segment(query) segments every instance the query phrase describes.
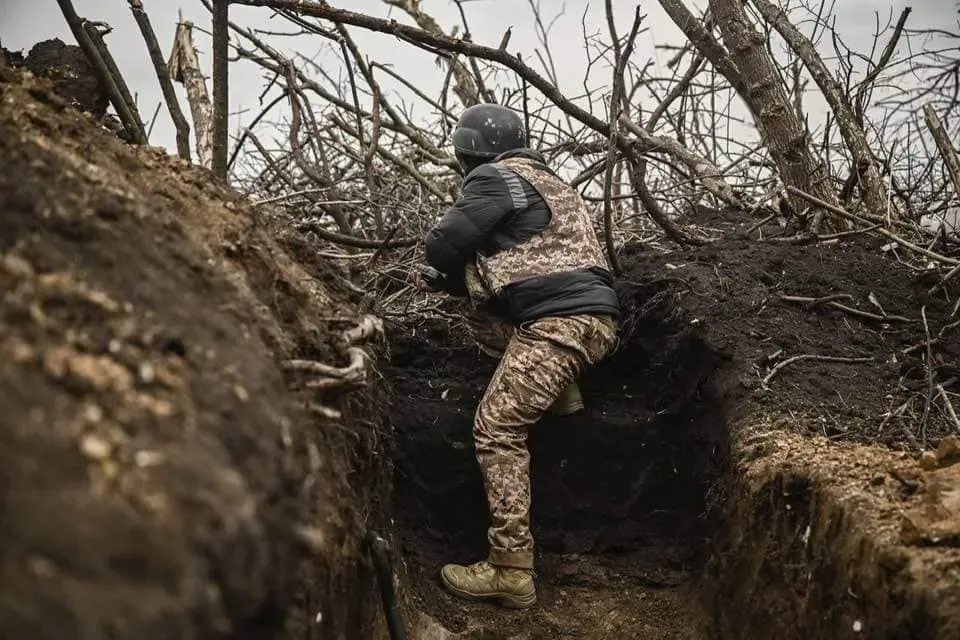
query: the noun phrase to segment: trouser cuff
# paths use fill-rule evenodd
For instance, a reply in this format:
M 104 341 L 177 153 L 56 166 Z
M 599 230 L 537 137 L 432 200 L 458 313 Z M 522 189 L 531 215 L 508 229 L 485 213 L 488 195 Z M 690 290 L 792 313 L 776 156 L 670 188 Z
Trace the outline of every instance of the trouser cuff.
M 532 570 L 534 567 L 534 553 L 531 551 L 509 551 L 498 549 L 490 549 L 488 557 L 488 562 L 493 565 L 500 567 Z

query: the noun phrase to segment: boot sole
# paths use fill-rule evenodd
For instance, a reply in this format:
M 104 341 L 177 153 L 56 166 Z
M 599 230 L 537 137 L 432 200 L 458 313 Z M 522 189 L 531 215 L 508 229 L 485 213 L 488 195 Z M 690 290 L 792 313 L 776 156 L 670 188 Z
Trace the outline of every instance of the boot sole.
M 501 593 L 477 594 L 462 590 L 449 583 L 444 579 L 443 583 L 447 590 L 457 596 L 467 600 L 476 601 L 493 601 L 506 608 L 517 609 L 523 609 L 528 608 L 535 604 L 537 600 L 537 596 L 535 591 L 527 596 L 520 596 L 512 594 Z

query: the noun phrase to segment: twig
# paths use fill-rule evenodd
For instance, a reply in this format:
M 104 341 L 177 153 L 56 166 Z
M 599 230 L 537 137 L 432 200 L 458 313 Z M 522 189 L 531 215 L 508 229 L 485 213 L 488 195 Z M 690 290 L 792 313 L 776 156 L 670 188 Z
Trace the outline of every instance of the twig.
M 800 296 L 788 295 L 780 295 L 779 298 L 786 302 L 793 302 L 805 304 L 805 309 L 812 310 L 820 306 L 827 306 L 857 316 L 877 321 L 894 321 L 912 323 L 916 320 L 897 315 L 881 315 L 847 306 L 835 301 L 838 299 L 853 299 L 853 297 L 847 294 L 834 294 L 836 295 L 827 296 L 820 298 L 812 298 Z
M 190 161 L 190 153 L 189 138 L 190 126 L 184 115 L 175 92 L 168 67 L 162 53 L 153 28 L 141 0 L 128 0 L 134 18 L 137 23 L 145 42 L 148 52 L 156 73 L 167 108 L 175 127 L 178 155 L 185 160 Z
M 287 94 L 281 93 L 265 106 L 258 114 L 244 129 L 235 145 L 227 164 L 228 171 L 233 166 L 246 139 L 251 134 L 253 129 L 272 108 L 287 98 Z
M 933 367 L 933 358 L 931 342 L 931 336 L 926 315 L 926 305 L 921 306 L 921 316 L 923 323 L 925 335 L 925 369 L 927 380 L 927 393 L 921 420 L 921 435 L 922 443 L 925 448 L 926 442 L 926 431 L 930 408 L 933 401 L 934 386 Z
M 158 102 L 152 115 L 149 124 L 145 133 L 145 137 L 149 140 L 152 134 L 162 103 Z
M 960 420 L 943 386 L 939 384 L 936 387 L 937 391 L 944 401 L 945 405 L 950 416 L 958 433 L 960 433 Z
M 766 224 L 772 220 L 779 214 L 773 213 L 762 219 L 757 222 L 750 227 L 746 230 L 746 234 L 749 234 Z
M 782 361 L 775 366 L 760 383 L 763 388 L 767 388 L 768 383 L 786 366 L 793 363 L 804 360 L 812 360 L 824 362 L 841 363 L 860 363 L 871 362 L 875 359 L 871 357 L 847 357 L 811 354 L 800 354 L 802 355 L 793 356 Z
M 625 68 L 631 54 L 642 20 L 639 4 L 636 8 L 634 20 L 625 48 L 621 50 L 613 16 L 612 0 L 605 0 L 605 10 L 611 39 L 614 45 L 615 67 L 613 73 L 613 86 L 610 98 L 610 130 L 604 175 L 603 202 L 604 238 L 609 261 L 615 274 L 620 275 L 622 271 L 617 254 L 613 234 L 613 204 L 611 200 L 614 167 L 617 154 L 616 137 L 618 119 L 627 102 L 624 81 Z
M 928 289 L 927 293 L 931 295 L 935 293 L 940 289 L 944 287 L 948 281 L 954 277 L 958 273 L 960 273 L 960 263 L 952 268 L 949 272 L 942 277 L 940 281 L 933 286 Z
M 388 241 L 376 239 L 365 239 L 330 231 L 319 226 L 315 221 L 297 222 L 296 227 L 301 230 L 309 230 L 324 239 L 334 243 L 363 249 L 392 249 L 414 247 L 421 241 L 416 238 L 401 238 Z

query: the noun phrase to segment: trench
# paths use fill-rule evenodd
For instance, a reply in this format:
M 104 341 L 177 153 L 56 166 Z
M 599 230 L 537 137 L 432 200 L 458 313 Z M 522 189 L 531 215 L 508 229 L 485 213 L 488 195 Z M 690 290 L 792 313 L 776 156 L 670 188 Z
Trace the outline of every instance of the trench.
M 396 542 L 408 591 L 407 614 L 413 620 L 428 620 L 450 638 L 521 638 L 618 637 L 705 638 L 708 631 L 700 578 L 720 516 L 712 498 L 719 493 L 729 466 L 727 357 L 709 347 L 696 333 L 674 323 L 667 304 L 653 304 L 628 321 L 618 351 L 580 379 L 587 408 L 573 417 L 547 416 L 531 429 L 528 443 L 531 453 L 532 524 L 537 546 L 538 606 L 521 614 L 452 598 L 439 585 L 439 568 L 446 562 L 472 562 L 483 558 L 486 550 L 487 507 L 471 438 L 473 412 L 496 363 L 460 337 L 459 332 L 436 323 L 394 336 L 386 376 L 392 388 L 391 424 L 394 434 Z

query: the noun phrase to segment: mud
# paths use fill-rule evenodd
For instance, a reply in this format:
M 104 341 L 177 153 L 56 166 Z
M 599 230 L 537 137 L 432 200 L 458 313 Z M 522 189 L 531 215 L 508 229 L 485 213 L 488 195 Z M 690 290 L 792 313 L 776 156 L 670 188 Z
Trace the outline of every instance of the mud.
M 338 366 L 346 363 L 341 333 L 356 320 L 355 303 L 338 285 L 333 267 L 297 257 L 303 251 L 279 217 L 245 207 L 233 193 L 214 187 L 209 175 L 155 149 L 130 147 L 90 123 L 44 82 L 0 68 L 0 407 L 0 483 L 3 487 L 0 563 L 0 636 L 7 638 L 175 638 L 366 637 L 374 632 L 379 608 L 359 541 L 365 530 L 386 521 L 376 506 L 389 481 L 377 456 L 377 395 L 309 397 L 342 412 L 342 420 L 323 418 L 303 410 L 302 385 L 278 366 L 283 358 L 315 358 Z

